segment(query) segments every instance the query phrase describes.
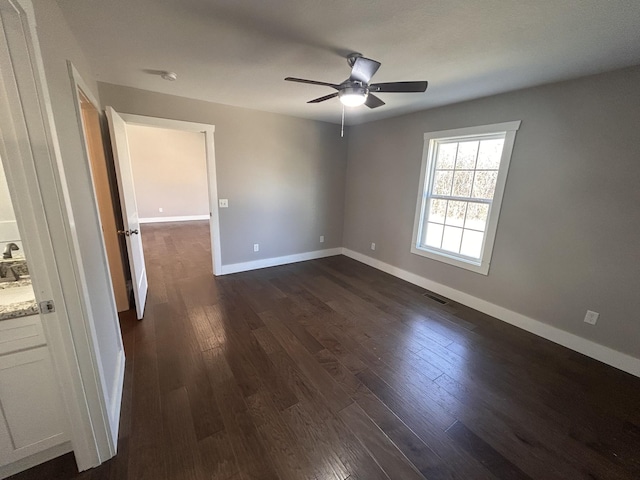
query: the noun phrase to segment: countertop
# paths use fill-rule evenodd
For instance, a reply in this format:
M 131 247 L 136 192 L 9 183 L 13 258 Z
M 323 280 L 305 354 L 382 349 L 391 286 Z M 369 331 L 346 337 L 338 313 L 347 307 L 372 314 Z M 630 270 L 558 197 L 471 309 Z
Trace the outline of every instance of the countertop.
M 22 317 L 39 313 L 38 307 L 33 290 L 30 277 L 28 275 L 16 281 L 1 281 L 6 279 L 0 279 L 0 321 L 13 318 Z M 20 259 L 15 259 L 12 263 L 10 258 L 2 263 L 21 264 Z
M 0 321 L 15 318 L 39 314 L 39 311 L 37 303 L 35 299 L 26 301 L 22 302 L 15 302 L 10 304 L 4 305 L 0 305 Z

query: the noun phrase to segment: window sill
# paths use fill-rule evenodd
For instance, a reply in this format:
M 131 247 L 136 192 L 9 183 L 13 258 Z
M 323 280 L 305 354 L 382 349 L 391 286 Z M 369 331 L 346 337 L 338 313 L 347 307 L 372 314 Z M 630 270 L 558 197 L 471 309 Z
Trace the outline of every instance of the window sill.
M 442 252 L 438 252 L 417 247 L 414 243 L 411 247 L 411 253 L 434 260 L 484 275 L 488 275 L 490 264 L 488 263 L 476 263 L 459 258 Z

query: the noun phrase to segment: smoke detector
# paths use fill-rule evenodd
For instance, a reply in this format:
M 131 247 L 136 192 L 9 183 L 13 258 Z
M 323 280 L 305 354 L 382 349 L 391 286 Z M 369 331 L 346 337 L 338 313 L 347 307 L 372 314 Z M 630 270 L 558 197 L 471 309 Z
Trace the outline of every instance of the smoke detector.
M 177 80 L 177 75 L 175 72 L 165 71 L 160 74 L 160 75 L 162 79 L 169 81 L 173 81 Z

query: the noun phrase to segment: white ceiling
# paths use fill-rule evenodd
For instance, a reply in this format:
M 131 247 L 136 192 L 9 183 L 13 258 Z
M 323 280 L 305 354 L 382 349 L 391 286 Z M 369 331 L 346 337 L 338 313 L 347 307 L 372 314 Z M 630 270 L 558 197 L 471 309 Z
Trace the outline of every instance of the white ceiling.
M 283 77 L 292 76 L 337 83 L 347 78 L 350 70 L 343 57 L 354 50 L 382 63 L 374 82 L 428 80 L 430 86 L 425 94 L 378 94 L 388 104 L 373 111 L 364 106 L 347 110 L 347 123 L 359 123 L 516 89 L 640 64 L 640 0 L 57 0 L 65 16 L 90 61 L 97 80 L 208 101 L 338 123 L 342 107 L 337 98 L 320 104 L 306 104 L 308 100 L 333 92 L 330 88 L 284 82 Z M 179 73 L 177 82 L 165 82 L 148 70 L 170 70 Z

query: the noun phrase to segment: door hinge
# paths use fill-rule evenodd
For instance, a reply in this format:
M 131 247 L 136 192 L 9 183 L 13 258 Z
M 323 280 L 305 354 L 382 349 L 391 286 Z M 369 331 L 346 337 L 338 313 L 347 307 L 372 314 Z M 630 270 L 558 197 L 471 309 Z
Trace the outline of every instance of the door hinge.
M 41 314 L 44 314 L 51 313 L 55 312 L 55 305 L 53 300 L 46 300 L 48 301 L 43 301 L 39 303 L 39 309 Z

